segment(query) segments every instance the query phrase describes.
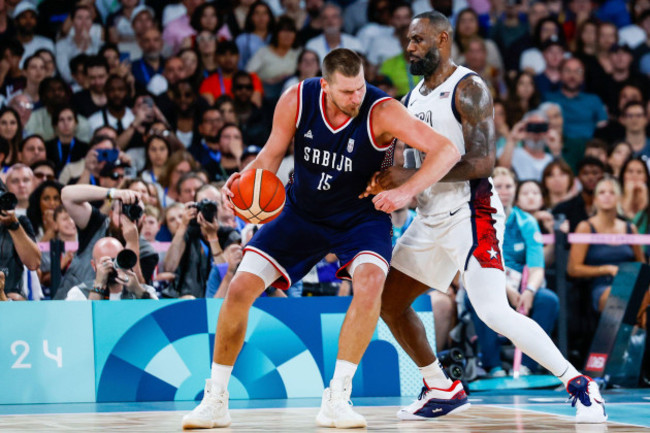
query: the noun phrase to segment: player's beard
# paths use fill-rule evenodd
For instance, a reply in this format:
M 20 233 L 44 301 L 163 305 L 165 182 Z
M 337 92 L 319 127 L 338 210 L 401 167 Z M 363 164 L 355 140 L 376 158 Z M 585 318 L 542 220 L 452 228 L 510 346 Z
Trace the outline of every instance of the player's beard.
M 431 49 L 422 59 L 415 61 L 411 61 L 410 68 L 410 72 L 414 75 L 428 77 L 432 75 L 438 67 L 440 63 L 440 54 L 438 50 Z
M 355 118 L 359 113 L 360 109 L 360 105 L 353 108 L 345 108 L 339 105 L 334 98 L 331 98 L 333 104 L 343 113 L 348 116 L 352 118 Z

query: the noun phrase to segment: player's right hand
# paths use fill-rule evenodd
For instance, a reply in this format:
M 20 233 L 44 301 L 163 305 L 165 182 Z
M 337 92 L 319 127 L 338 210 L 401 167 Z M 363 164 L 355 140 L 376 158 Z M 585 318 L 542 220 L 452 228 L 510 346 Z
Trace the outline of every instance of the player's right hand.
M 225 185 L 221 189 L 222 199 L 223 205 L 234 211 L 234 207 L 231 201 L 231 199 L 234 195 L 230 188 L 232 184 L 237 178 L 241 177 L 241 172 L 234 172 L 228 179 Z

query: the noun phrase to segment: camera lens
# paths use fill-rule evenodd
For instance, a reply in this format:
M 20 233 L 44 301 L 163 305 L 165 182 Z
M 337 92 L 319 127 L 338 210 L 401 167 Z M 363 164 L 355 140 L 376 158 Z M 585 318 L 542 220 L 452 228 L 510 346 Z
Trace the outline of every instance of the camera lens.
M 0 211 L 6 211 L 15 209 L 17 202 L 17 198 L 13 193 L 4 191 L 0 191 Z
M 129 249 L 125 249 L 119 252 L 115 260 L 115 263 L 118 269 L 131 269 L 136 265 L 137 261 L 137 256 L 135 252 Z

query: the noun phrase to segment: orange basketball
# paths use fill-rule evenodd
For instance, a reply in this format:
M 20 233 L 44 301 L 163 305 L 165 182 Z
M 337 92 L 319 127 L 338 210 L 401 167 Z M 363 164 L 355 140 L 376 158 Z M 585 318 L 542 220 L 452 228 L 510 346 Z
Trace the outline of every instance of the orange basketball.
M 285 203 L 285 191 L 284 186 L 278 177 L 270 171 L 262 169 L 246 171 L 231 184 L 231 191 L 235 194 L 230 199 L 235 209 L 235 213 L 240 217 L 249 223 L 258 224 L 269 222 L 278 216 L 281 212 Z

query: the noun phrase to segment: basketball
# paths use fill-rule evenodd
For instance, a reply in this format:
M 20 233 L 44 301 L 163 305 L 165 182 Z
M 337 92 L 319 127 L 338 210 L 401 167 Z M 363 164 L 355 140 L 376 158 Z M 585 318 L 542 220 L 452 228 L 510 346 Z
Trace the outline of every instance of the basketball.
M 229 198 L 235 209 L 235 213 L 247 222 L 255 224 L 262 224 L 270 221 L 277 217 L 281 212 L 285 203 L 285 191 L 284 186 L 278 177 L 270 171 L 262 169 L 246 171 L 232 183 L 231 190 L 235 195 Z

